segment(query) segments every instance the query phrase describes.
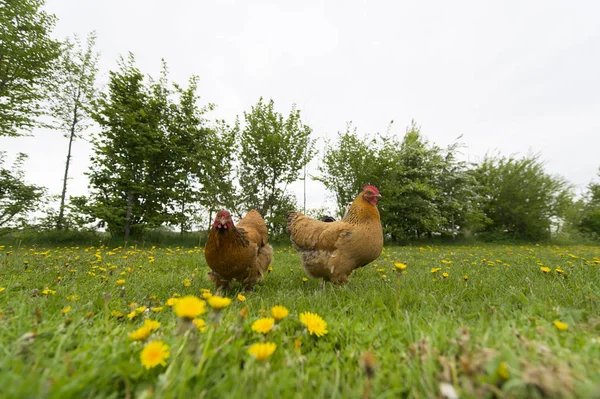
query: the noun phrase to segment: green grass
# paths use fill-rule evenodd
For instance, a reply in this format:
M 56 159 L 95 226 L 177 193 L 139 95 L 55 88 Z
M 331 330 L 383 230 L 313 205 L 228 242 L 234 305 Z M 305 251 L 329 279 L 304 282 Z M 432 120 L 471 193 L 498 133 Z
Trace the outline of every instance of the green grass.
M 388 247 L 375 263 L 353 273 L 349 286 L 320 288 L 318 280 L 302 281 L 305 276 L 298 256 L 292 248 L 277 248 L 272 270 L 243 304 L 235 299 L 241 287 L 235 286 L 225 294 L 235 301 L 220 313 L 212 311 L 205 315 L 208 331 L 184 330 L 165 301 L 175 295 L 199 295 L 202 288 L 214 289 L 201 250 L 174 247 L 139 250 L 132 248 L 13 248 L 8 245 L 0 248 L 0 321 L 0 397 L 104 398 L 137 397 L 192 397 L 277 398 L 300 397 L 353 398 L 439 397 L 440 382 L 450 383 L 462 397 L 600 397 L 600 247 L 494 246 Z M 171 353 L 166 365 L 147 370 L 139 363 L 143 343 L 132 341 L 127 335 L 141 326 L 147 316 L 162 323 L 149 339 L 167 342 Z M 291 312 L 266 338 L 251 330 L 251 323 L 276 305 L 284 305 Z M 322 337 L 310 336 L 297 317 L 305 310 L 317 313 L 327 321 L 328 334 Z M 249 345 L 266 339 L 279 345 L 267 361 L 257 362 L 246 352 Z M 111 315 L 112 310 L 128 313 L 132 302 L 149 307 L 163 306 L 163 312 L 148 311 L 129 320 Z M 360 358 L 370 350 L 376 359 L 374 378 L 368 380 Z M 395 261 L 407 264 L 405 275 L 393 270 Z M 570 326 L 561 332 L 552 324 L 557 319 Z M 249 317 L 242 319 L 238 313 L 246 305 Z M 541 265 L 552 268 L 548 274 L 540 270 Z M 116 285 L 118 278 L 127 280 L 123 286 Z M 70 305 L 71 311 L 63 315 L 62 310 Z M 56 293 L 43 294 L 46 287 Z M 566 274 L 556 273 L 557 266 Z

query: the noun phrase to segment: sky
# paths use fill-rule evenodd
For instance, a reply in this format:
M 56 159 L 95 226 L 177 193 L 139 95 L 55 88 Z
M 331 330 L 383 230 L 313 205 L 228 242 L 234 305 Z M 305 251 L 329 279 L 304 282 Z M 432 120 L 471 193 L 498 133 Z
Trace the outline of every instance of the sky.
M 232 122 L 262 97 L 274 99 L 277 110 L 287 115 L 292 104 L 297 104 L 304 122 L 312 127 L 321 149 L 325 139 L 334 139 L 350 120 L 362 135 L 386 131 L 391 120 L 395 121 L 391 131 L 401 137 L 414 119 L 426 138 L 443 147 L 462 137 L 464 159 L 480 161 L 487 152 L 513 156 L 540 152 L 549 173 L 562 175 L 573 184 L 579 195 L 597 174 L 600 162 L 600 2 L 590 1 L 352 1 L 303 1 L 85 0 L 47 0 L 46 10 L 59 17 L 53 36 L 60 39 L 76 34 L 82 37 L 95 29 L 100 60 L 99 85 L 107 84 L 109 70 L 116 68 L 118 56 L 134 53 L 141 72 L 157 77 L 163 57 L 168 63 L 171 80 L 184 84 L 194 73 L 200 77 L 199 93 L 204 101 L 218 105 L 212 116 Z M 32 138 L 0 138 L 0 148 L 13 155 L 23 151 L 30 156 L 26 167 L 28 181 L 48 187 L 51 193 L 60 193 L 68 142 L 58 132 L 36 131 Z M 86 141 L 75 142 L 68 194 L 79 195 L 87 193 L 86 172 L 92 147 Z M 320 182 L 307 182 L 307 208 L 333 207 L 332 196 Z M 300 181 L 291 186 L 301 205 L 303 186 Z M 309 174 L 318 175 L 319 158 L 309 164 Z

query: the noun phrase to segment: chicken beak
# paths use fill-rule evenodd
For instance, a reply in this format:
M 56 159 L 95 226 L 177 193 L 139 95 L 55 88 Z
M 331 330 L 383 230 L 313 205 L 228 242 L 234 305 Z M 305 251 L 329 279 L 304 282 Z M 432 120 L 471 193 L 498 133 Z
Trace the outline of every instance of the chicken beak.
M 223 218 L 221 218 L 220 221 L 221 226 L 226 227 L 227 220 Z
M 383 197 L 379 194 L 374 194 L 374 197 L 380 198 Z

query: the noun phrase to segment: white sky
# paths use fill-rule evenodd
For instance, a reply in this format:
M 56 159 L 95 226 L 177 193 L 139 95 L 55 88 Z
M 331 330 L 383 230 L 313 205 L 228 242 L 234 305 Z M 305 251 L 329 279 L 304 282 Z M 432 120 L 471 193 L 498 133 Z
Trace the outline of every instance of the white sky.
M 133 51 L 142 72 L 157 77 L 162 57 L 168 62 L 171 80 L 185 84 L 189 76 L 197 73 L 201 79 L 199 92 L 205 102 L 214 102 L 218 107 L 213 116 L 232 122 L 261 97 L 274 98 L 277 109 L 286 115 L 293 102 L 302 112 L 304 122 L 310 125 L 318 138 L 333 138 L 351 120 L 362 134 L 386 131 L 390 119 L 395 121 L 393 131 L 401 136 L 414 118 L 428 139 L 444 147 L 461 135 L 466 158 L 473 161 L 481 159 L 487 151 L 498 151 L 504 155 L 541 152 L 549 172 L 563 175 L 576 186 L 579 194 L 596 175 L 600 162 L 600 2 L 590 1 L 362 1 L 258 1 L 128 0 L 48 0 L 46 9 L 60 18 L 54 35 L 59 38 L 96 30 L 101 57 L 99 82 L 106 83 L 109 69 L 115 69 L 117 57 Z M 59 194 L 68 142 L 59 133 L 40 131 L 33 137 L 16 139 L 0 138 L 0 147 L 12 154 L 21 151 L 31 155 L 27 165 L 28 179 Z M 87 193 L 86 172 L 91 152 L 88 144 L 80 140 L 75 146 L 68 194 L 78 195 Z M 321 207 L 330 196 L 319 182 L 309 182 L 307 207 Z M 302 204 L 302 182 L 292 186 Z M 317 159 L 310 166 L 310 172 L 316 173 Z

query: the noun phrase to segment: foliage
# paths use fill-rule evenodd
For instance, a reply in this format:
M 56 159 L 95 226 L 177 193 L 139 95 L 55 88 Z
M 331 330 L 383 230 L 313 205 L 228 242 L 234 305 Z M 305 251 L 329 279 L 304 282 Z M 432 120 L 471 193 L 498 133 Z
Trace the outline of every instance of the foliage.
M 378 204 L 385 233 L 395 242 L 429 236 L 435 233 L 455 236 L 458 232 L 478 228 L 484 219 L 482 212 L 478 209 L 475 182 L 469 172 L 465 162 L 457 159 L 459 144 L 453 144 L 446 149 L 431 144 L 422 135 L 414 121 L 400 142 L 391 134 L 380 135 L 375 138 L 360 138 L 350 124 L 345 133 L 339 134 L 337 144 L 327 144 L 320 170 L 322 175 L 317 179 L 335 194 L 338 217 L 343 216 L 348 202 L 352 200 L 365 184 L 373 184 L 379 188 L 382 198 Z
M 44 88 L 49 84 L 52 72 L 53 61 L 58 57 L 60 43 L 50 38 L 50 34 L 55 24 L 56 18 L 43 11 L 44 0 L 0 0 L 0 136 L 16 136 L 28 133 L 38 124 L 37 118 L 43 113 L 39 103 L 44 99 Z
M 239 158 L 238 177 L 242 195 L 240 200 L 248 209 L 255 208 L 265 217 L 270 232 L 275 235 L 284 232 L 285 214 L 295 207 L 294 200 L 286 190 L 287 185 L 297 180 L 301 169 L 310 161 L 314 154 L 314 143 L 310 137 L 312 131 L 309 126 L 303 124 L 300 118 L 300 111 L 293 106 L 287 118 L 275 110 L 273 99 L 266 103 L 261 98 L 251 111 L 244 113 L 244 123 L 242 127 L 238 121 L 234 129 L 239 149 Z
M 232 154 L 229 148 L 233 142 L 233 136 L 221 122 L 211 127 L 202 116 L 214 106 L 202 107 L 198 105 L 197 87 L 198 77 L 191 77 L 187 89 L 176 85 L 172 89 L 167 77 L 167 67 L 164 61 L 160 78 L 146 83 L 142 74 L 135 66 L 134 59 L 131 54 L 127 61 L 121 59 L 119 71 L 111 72 L 108 93 L 102 93 L 95 105 L 94 119 L 101 125 L 101 133 L 94 138 L 94 155 L 89 175 L 93 192 L 84 208 L 97 218 L 106 221 L 113 235 L 138 236 L 147 228 L 156 228 L 163 225 L 179 225 L 181 233 L 190 230 L 193 223 L 199 221 L 200 206 L 213 207 L 227 205 L 231 202 L 233 187 L 229 179 L 232 169 Z
M 60 199 L 59 212 L 56 218 L 56 229 L 61 230 L 65 223 L 65 205 L 69 168 L 73 141 L 81 135 L 90 125 L 91 119 L 89 115 L 90 108 L 96 94 L 95 81 L 98 68 L 98 55 L 94 49 L 96 37 L 94 32 L 88 36 L 85 50 L 76 36 L 73 41 L 67 40 L 63 43 L 60 55 L 55 70 L 53 81 L 48 90 L 48 113 L 53 119 L 52 128 L 63 133 L 68 140 L 68 148 L 63 181 L 63 186 Z
M 14 228 L 25 224 L 25 215 L 29 212 L 35 210 L 44 193 L 44 189 L 35 185 L 26 184 L 24 180 L 24 175 L 23 166 L 27 156 L 21 153 L 17 157 L 11 169 L 5 169 L 4 166 L 6 156 L 5 152 L 0 152 L 0 235 L 9 232 Z
M 358 136 L 357 129 L 348 122 L 345 133 L 338 133 L 337 142 L 335 146 L 329 141 L 326 145 L 319 170 L 321 175 L 314 179 L 321 182 L 333 193 L 336 204 L 336 211 L 338 218 L 344 217 L 347 204 L 353 200 L 365 183 L 375 181 L 376 169 L 378 158 L 377 142 L 373 139 L 362 139 Z
M 207 331 L 188 330 L 165 302 L 175 296 L 199 295 L 202 289 L 215 291 L 200 249 L 174 247 L 80 247 L 20 247 L 12 242 L 0 246 L 0 299 L 2 303 L 0 345 L 7 355 L 0 357 L 0 381 L 4 398 L 140 397 L 279 398 L 441 397 L 441 383 L 452 385 L 458 397 L 591 398 L 597 394 L 600 363 L 598 352 L 598 253 L 598 247 L 514 246 L 482 246 L 386 247 L 377 264 L 357 270 L 348 286 L 320 288 L 317 280 L 302 281 L 306 275 L 293 248 L 276 247 L 273 271 L 241 302 L 236 299 L 240 285 L 222 293 L 234 301 L 222 311 L 208 311 L 204 318 Z M 168 343 L 171 354 L 165 365 L 146 371 L 139 358 L 146 342 L 158 340 Z M 264 338 L 252 330 L 253 323 L 278 304 L 290 311 Z M 316 312 L 327 324 L 328 333 L 320 337 L 310 335 L 299 319 L 303 312 Z M 255 342 L 275 342 L 276 350 L 260 363 L 247 351 Z M 128 336 L 150 320 L 161 323 L 145 342 L 135 341 Z M 407 265 L 403 272 L 394 270 L 396 261 Z M 555 327 L 555 320 L 568 325 L 566 332 Z M 540 265 L 552 266 L 547 274 L 541 270 Z M 138 307 L 130 321 L 126 316 Z
M 544 164 L 540 160 L 538 155 L 532 155 L 519 159 L 512 157 L 487 157 L 472 171 L 478 183 L 478 189 L 482 199 L 482 209 L 490 222 L 483 232 L 517 239 L 538 240 L 549 239 L 554 223 L 563 217 L 571 200 L 570 187 L 564 179 L 558 176 L 553 176 L 544 171 Z
M 578 227 L 582 233 L 596 240 L 600 240 L 600 183 L 596 182 L 591 182 L 588 187 L 588 191 L 585 197 L 581 202 L 581 207 L 579 216 Z M 600 169 L 598 175 L 600 178 Z

